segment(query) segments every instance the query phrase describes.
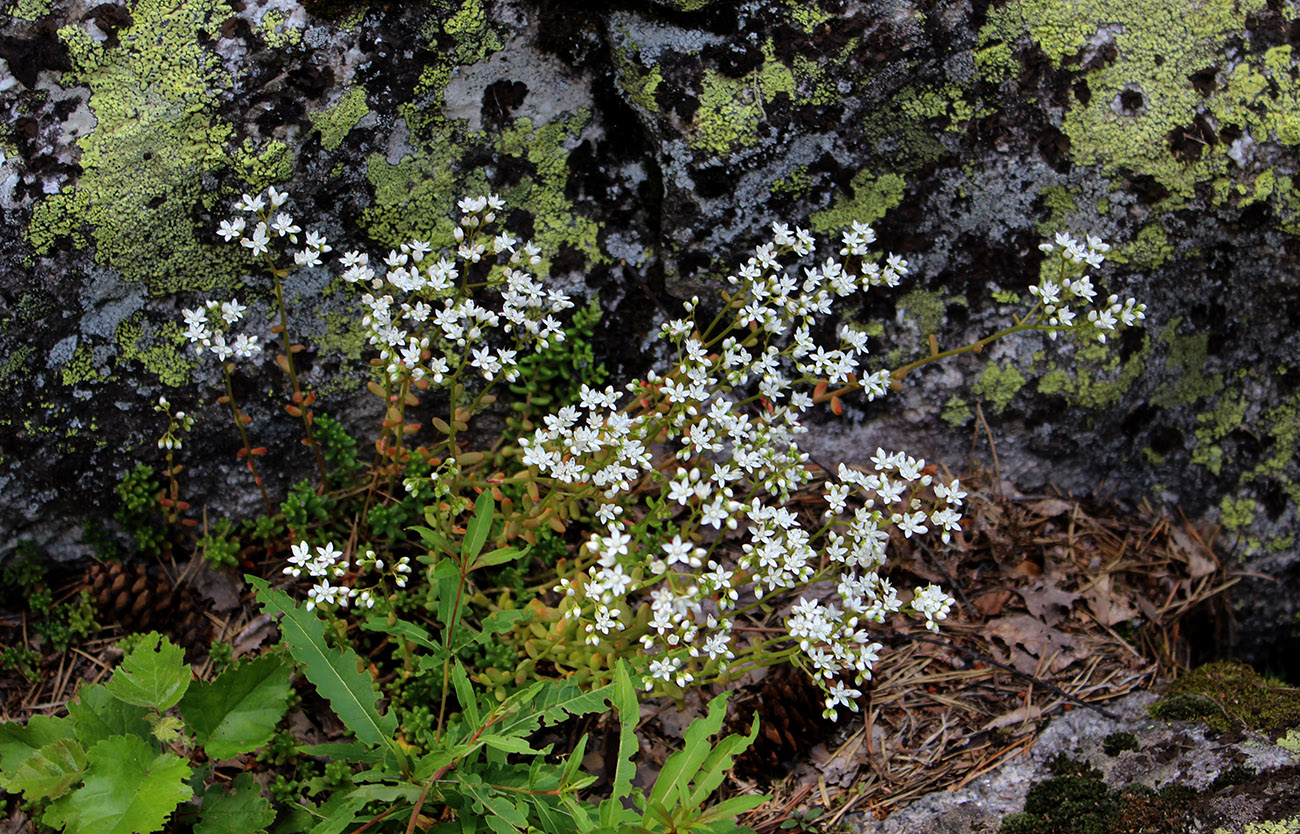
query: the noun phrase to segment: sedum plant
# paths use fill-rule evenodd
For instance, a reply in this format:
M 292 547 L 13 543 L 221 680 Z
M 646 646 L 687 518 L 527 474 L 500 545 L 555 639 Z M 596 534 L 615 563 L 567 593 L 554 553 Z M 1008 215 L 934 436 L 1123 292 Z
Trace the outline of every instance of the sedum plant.
M 249 418 L 233 401 L 233 362 L 262 350 L 254 337 L 228 335 L 247 309 L 235 301 L 204 301 L 184 315 L 195 351 L 216 355 L 246 461 L 269 509 L 258 536 L 292 535 L 282 581 L 306 599 L 301 605 L 260 577 L 247 577 L 266 613 L 278 617 L 285 649 L 356 739 L 309 750 L 332 761 L 322 800 L 297 799 L 273 808 L 248 781 L 198 790 L 193 768 L 201 749 L 210 759 L 237 755 L 268 742 L 284 709 L 288 668 L 276 655 L 233 666 L 189 692 L 189 672 L 176 651 L 154 639 L 131 653 L 108 687 L 87 687 L 66 718 L 0 726 L 0 786 L 46 804 L 45 821 L 71 831 L 156 830 L 174 809 L 200 816 L 199 830 L 220 832 L 219 809 L 240 807 L 246 831 L 262 830 L 274 816 L 285 831 L 406 830 L 517 832 L 727 831 L 764 797 L 742 796 L 706 804 L 758 730 L 709 742 L 721 727 L 724 696 L 714 697 L 647 793 L 631 787 L 638 698 L 724 683 L 758 668 L 792 662 L 808 670 L 823 691 L 826 716 L 854 709 L 883 646 L 872 638 L 873 626 L 902 611 L 933 632 L 948 615 L 954 600 L 935 584 L 897 589 L 884 573 L 891 541 L 931 535 L 945 542 L 962 526 L 963 485 L 905 452 L 879 449 L 863 469 L 841 464 L 817 478 L 800 441 L 815 407 L 841 414 L 846 396 L 885 397 L 918 368 L 1027 330 L 1101 340 L 1143 319 L 1142 304 L 1099 293 L 1087 271 L 1103 263 L 1105 243 L 1061 234 L 1042 246 L 1049 259 L 1027 309 L 1013 324 L 974 343 L 944 349 L 932 338 L 928 355 L 896 368 L 874 361 L 864 331 L 830 318 L 852 296 L 898 285 L 910 271 L 902 256 L 874 253 L 871 227 L 854 223 L 827 258 L 809 232 L 778 224 L 712 303 L 693 298 L 660 331 L 671 361 L 622 387 L 565 379 L 570 398 L 534 397 L 541 375 L 526 370 L 565 344 L 564 312 L 574 303 L 536 274 L 541 252 L 497 225 L 504 203 L 494 195 L 461 200 L 450 252 L 416 239 L 375 260 L 359 250 L 343 253 L 339 278 L 358 294 L 361 326 L 373 352 L 368 387 L 383 411 L 369 465 L 297 377 L 282 280 L 295 268 L 320 268 L 332 247 L 324 236 L 297 227 L 286 193 L 242 197 L 239 216 L 222 221 L 219 235 L 258 258 L 272 276 L 283 367 L 294 391 L 286 412 L 299 419 L 321 470 L 321 485 L 299 484 L 275 517 L 247 430 Z M 595 801 L 581 766 L 586 737 L 563 763 L 549 763 L 534 740 L 541 726 L 613 708 L 621 725 L 609 794 Z M 528 397 L 507 438 L 485 444 L 469 425 L 515 385 Z M 391 682 L 382 696 L 357 646 L 373 639 L 394 647 Z M 529 604 L 489 589 L 506 570 L 529 575 Z M 158 788 L 144 801 L 105 767 L 117 755 L 130 759 L 132 778 Z M 563 556 L 538 563 L 543 534 L 576 543 Z M 741 617 L 774 616 L 782 626 L 742 639 Z M 796 513 L 790 501 L 817 483 L 821 514 Z M 96 797 L 112 797 L 113 824 L 93 818 Z M 293 266 L 281 265 L 275 246 L 289 246 Z M 465 667 L 471 657 L 496 658 L 488 668 Z

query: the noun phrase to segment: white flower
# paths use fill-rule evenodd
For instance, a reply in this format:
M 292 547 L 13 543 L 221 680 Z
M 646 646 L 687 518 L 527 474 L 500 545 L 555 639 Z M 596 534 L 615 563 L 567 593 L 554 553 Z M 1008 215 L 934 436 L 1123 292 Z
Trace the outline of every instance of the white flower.
M 227 242 L 240 236 L 245 227 L 245 220 L 241 217 L 237 217 L 230 220 L 224 220 L 219 223 L 218 233 Z

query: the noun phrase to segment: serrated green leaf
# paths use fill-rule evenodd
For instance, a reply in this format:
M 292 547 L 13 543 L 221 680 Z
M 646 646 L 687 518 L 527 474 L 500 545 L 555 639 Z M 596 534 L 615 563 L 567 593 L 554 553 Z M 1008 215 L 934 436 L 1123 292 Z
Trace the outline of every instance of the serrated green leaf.
M 483 620 L 481 631 L 471 628 L 462 628 L 457 631 L 458 635 L 467 635 L 458 641 L 453 641 L 452 652 L 457 654 L 469 647 L 484 643 L 494 636 L 512 630 L 516 622 L 528 616 L 530 612 L 525 609 L 498 610 Z
M 210 785 L 203 795 L 200 821 L 195 825 L 194 834 L 262 834 L 275 819 L 276 814 L 270 803 L 262 794 L 261 789 L 250 772 L 238 774 L 233 784 L 234 792 L 228 792 L 219 785 Z
M 638 697 L 625 661 L 620 661 L 616 672 L 612 695 L 612 702 L 620 722 L 620 730 L 615 772 L 612 782 L 610 798 L 616 803 L 631 792 L 635 768 L 631 761 L 639 747 L 635 734 L 635 728 L 640 719 Z M 602 825 L 612 825 L 612 821 L 606 819 L 606 813 L 602 804 Z
M 528 548 L 522 549 L 510 547 L 495 549 L 485 554 L 479 555 L 474 561 L 470 569 L 471 571 L 520 559 L 527 554 Z
M 695 718 L 684 733 L 684 748 L 668 758 L 660 772 L 648 798 L 650 805 L 673 807 L 684 803 L 689 795 L 688 786 L 712 751 L 707 739 L 720 730 L 725 713 L 725 702 L 728 693 L 723 693 L 710 700 L 705 715 Z
M 466 526 L 466 535 L 462 541 L 461 556 L 462 565 L 470 565 L 478 557 L 489 535 L 495 511 L 495 503 L 490 491 L 485 491 L 479 495 L 475 502 L 474 509 L 474 514 Z
M 116 736 L 100 741 L 86 752 L 88 766 L 84 776 L 84 785 L 59 802 L 55 817 L 63 827 L 77 834 L 148 834 L 161 829 L 177 806 L 192 797 L 192 790 L 186 782 L 191 773 L 188 763 L 172 753 L 156 754 L 142 737 Z
M 550 726 L 574 716 L 603 712 L 608 709 L 607 701 L 613 694 L 613 684 L 585 692 L 577 685 L 569 681 L 552 681 L 548 680 L 529 688 L 528 702 L 521 704 L 517 712 L 501 722 L 500 732 L 505 735 L 526 735 L 538 728 L 539 723 L 544 726 Z M 502 704 L 502 708 L 511 703 L 509 699 Z
M 560 785 L 567 787 L 574 783 L 582 761 L 585 755 L 585 751 L 589 736 L 584 733 L 579 739 L 573 750 L 565 761 L 560 778 Z
M 108 692 L 123 702 L 160 711 L 166 710 L 177 703 L 185 693 L 191 681 L 191 668 L 184 660 L 183 650 L 155 632 L 151 632 L 127 655 L 107 686 Z
M 395 623 L 389 623 L 386 616 L 370 613 L 363 622 L 364 629 L 406 639 L 437 655 L 437 660 L 440 662 L 445 653 L 442 646 L 431 639 L 425 629 L 418 625 L 399 618 Z
M 145 737 L 151 734 L 151 727 L 148 721 L 149 712 L 146 708 L 126 703 L 114 697 L 104 685 L 92 685 L 81 688 L 76 700 L 68 705 L 69 718 L 76 730 L 76 736 L 86 749 L 103 739 L 119 735 L 132 735 Z
M 75 739 L 63 738 L 39 748 L 18 767 L 11 779 L 7 780 L 7 789 L 13 792 L 21 792 L 27 800 L 48 799 L 62 795 L 81 780 L 87 764 L 86 755 L 82 747 Z
M 230 667 L 211 682 L 200 682 L 189 691 L 179 704 L 180 711 L 196 734 L 196 739 L 212 759 L 227 759 L 252 750 L 268 742 L 286 709 L 290 690 L 290 668 L 280 658 L 268 655 Z
M 515 804 L 512 800 L 496 793 L 490 786 L 462 781 L 460 787 L 476 800 L 487 813 L 489 821 L 494 818 L 503 821 L 514 829 L 527 827 L 527 817 Z
M 730 818 L 733 819 L 744 813 L 760 806 L 770 799 L 770 794 L 739 796 L 724 800 L 708 808 L 695 821 L 699 823 L 707 824 Z
M 339 792 L 335 794 L 319 808 L 307 810 L 318 819 L 310 830 L 310 834 L 341 834 L 357 821 L 357 816 L 366 803 L 363 799 Z
M 64 739 L 74 738 L 74 727 L 68 719 L 37 715 L 30 718 L 25 726 L 12 721 L 0 724 L 0 787 L 17 794 L 18 789 L 12 786 L 12 779 L 21 766 L 41 748 Z
M 501 736 L 490 734 L 484 734 L 480 740 L 487 746 L 504 752 L 528 755 L 537 755 L 539 751 L 534 750 L 527 740 L 516 736 Z
M 246 580 L 257 589 L 259 600 L 265 612 L 283 614 L 280 624 L 281 632 L 292 655 L 302 664 L 304 674 L 327 700 L 344 725 L 353 731 L 358 739 L 368 744 L 392 748 L 398 721 L 392 713 L 380 715 L 376 706 L 375 682 L 370 675 L 357 671 L 361 659 L 351 648 L 342 650 L 328 648 L 324 639 L 324 625 L 317 617 L 297 607 L 287 595 L 270 587 L 263 579 L 246 575 Z
M 480 714 L 478 709 L 476 696 L 461 661 L 457 658 L 452 665 L 451 677 L 457 699 L 460 703 L 463 714 L 470 725 L 477 727 L 481 724 Z
M 690 794 L 684 803 L 687 808 L 698 808 L 718 788 L 734 765 L 735 757 L 746 750 L 757 737 L 759 728 L 759 717 L 755 713 L 748 736 L 734 734 L 722 739 L 711 751 L 694 778 Z

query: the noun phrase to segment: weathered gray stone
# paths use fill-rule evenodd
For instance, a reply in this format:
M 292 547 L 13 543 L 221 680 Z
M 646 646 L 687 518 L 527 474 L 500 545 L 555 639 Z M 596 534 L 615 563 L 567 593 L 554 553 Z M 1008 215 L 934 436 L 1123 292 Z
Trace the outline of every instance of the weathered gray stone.
M 998 831 L 1003 818 L 1023 810 L 1027 793 L 1034 784 L 1053 778 L 1049 764 L 1060 755 L 1100 770 L 1106 787 L 1114 792 L 1135 784 L 1158 790 L 1174 784 L 1202 794 L 1210 793 L 1216 781 L 1238 767 L 1251 772 L 1250 783 L 1266 786 L 1260 793 L 1268 794 L 1274 785 L 1285 798 L 1288 785 L 1296 784 L 1300 753 L 1274 743 L 1274 739 L 1252 735 L 1232 741 L 1210 736 L 1202 726 L 1151 719 L 1146 708 L 1157 699 L 1153 693 L 1139 692 L 1106 707 L 1119 721 L 1085 708 L 1054 718 L 1029 750 L 956 791 L 939 791 L 926 795 L 880 821 L 867 814 L 847 814 L 845 820 L 850 829 L 865 834 L 910 834 L 921 830 L 930 834 L 971 834 Z M 1209 805 L 1196 830 L 1243 833 L 1249 824 L 1274 821 L 1280 814 L 1266 813 L 1263 799 L 1251 799 L 1246 792 L 1226 790 Z M 1106 739 L 1116 733 L 1132 733 L 1138 749 L 1109 754 L 1104 749 Z M 1285 821 L 1300 812 L 1298 806 L 1280 816 Z

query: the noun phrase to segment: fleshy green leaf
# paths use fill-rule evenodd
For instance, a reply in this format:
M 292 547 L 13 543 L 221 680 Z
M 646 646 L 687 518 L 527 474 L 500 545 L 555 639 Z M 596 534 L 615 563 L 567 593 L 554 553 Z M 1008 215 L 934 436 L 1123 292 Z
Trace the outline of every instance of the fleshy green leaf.
M 276 813 L 262 793 L 251 773 L 245 772 L 236 777 L 233 784 L 234 792 L 230 793 L 218 785 L 212 785 L 204 792 L 201 813 L 201 820 L 194 828 L 195 834 L 261 834 L 275 819 Z
M 87 764 L 85 752 L 75 739 L 64 738 L 36 750 L 17 770 L 7 784 L 7 789 L 23 793 L 27 800 L 54 798 L 63 794 L 80 781 Z
M 351 649 L 331 649 L 325 644 L 323 623 L 317 617 L 297 607 L 287 595 L 271 588 L 259 577 L 247 576 L 246 580 L 257 589 L 260 602 L 267 613 L 279 613 L 284 615 L 279 624 L 284 640 L 295 659 L 302 664 L 305 675 L 329 702 L 343 724 L 354 732 L 359 740 L 371 745 L 392 747 L 397 724 L 393 714 L 380 715 L 376 706 L 375 682 L 370 675 L 357 670 L 364 667 L 359 656 Z
M 289 667 L 279 658 L 267 655 L 252 661 L 232 666 L 211 682 L 200 682 L 188 692 L 179 705 L 181 712 L 210 757 L 216 759 L 227 759 L 265 744 L 272 736 L 276 726 L 285 711 L 290 692 Z
M 169 753 L 155 754 L 143 738 L 131 736 L 116 736 L 101 741 L 87 751 L 88 765 L 84 785 L 53 805 L 43 819 L 76 834 L 147 834 L 160 830 L 177 806 L 191 797 L 193 791 L 186 782 L 191 773 L 189 765 L 176 755 Z
M 30 718 L 26 725 L 10 722 L 0 723 L 0 788 L 16 793 L 19 789 L 13 786 L 12 779 L 23 764 L 29 760 L 40 749 L 61 740 L 74 737 L 74 729 L 70 720 L 37 715 Z
M 176 704 L 184 694 L 191 681 L 191 667 L 184 662 L 183 650 L 157 633 L 145 634 L 139 644 L 127 656 L 106 687 L 113 696 L 129 704 L 163 711 Z
M 149 713 L 146 708 L 126 703 L 113 696 L 105 686 L 99 684 L 84 687 L 79 691 L 77 700 L 68 705 L 69 717 L 76 729 L 76 736 L 87 749 L 103 739 L 119 735 L 135 735 L 147 738 L 151 732 L 151 727 L 147 719 Z

